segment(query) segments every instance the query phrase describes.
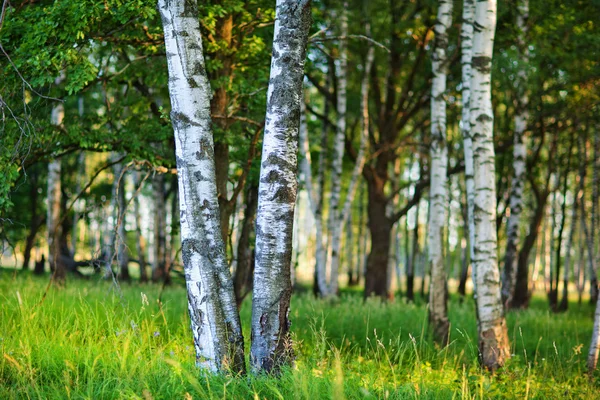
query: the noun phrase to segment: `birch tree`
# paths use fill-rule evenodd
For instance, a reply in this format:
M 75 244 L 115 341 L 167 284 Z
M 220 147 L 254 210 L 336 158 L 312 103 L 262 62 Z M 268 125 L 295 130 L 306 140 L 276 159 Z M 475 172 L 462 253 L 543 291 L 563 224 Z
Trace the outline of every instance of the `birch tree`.
M 291 364 L 293 357 L 291 345 L 289 313 L 291 292 L 290 265 L 292 254 L 292 240 L 294 213 L 297 191 L 297 159 L 300 113 L 300 104 L 303 100 L 302 89 L 308 32 L 311 24 L 311 0 L 277 0 L 270 78 L 267 96 L 267 107 L 261 164 L 256 225 L 256 256 L 254 281 L 253 285 L 251 363 L 254 372 L 278 373 L 282 366 Z
M 432 70 L 433 74 L 431 94 L 431 136 L 430 155 L 431 159 L 430 174 L 430 220 L 428 225 L 429 259 L 431 278 L 430 282 L 429 319 L 433 327 L 435 337 L 437 341 L 446 344 L 448 340 L 449 330 L 449 323 L 447 315 L 447 302 L 446 274 L 444 262 L 444 229 L 447 220 L 448 192 L 447 172 L 448 156 L 446 137 L 446 84 L 448 69 L 447 51 L 448 41 L 448 30 L 451 26 L 452 14 L 452 0 L 439 0 L 436 23 L 434 29 L 435 34 L 434 49 L 432 55 Z
M 210 106 L 211 90 L 206 73 L 196 0 L 159 0 L 158 4 L 163 24 L 169 76 L 169 92 L 171 100 L 171 117 L 175 138 L 179 193 L 182 252 L 188 297 L 188 304 L 197 362 L 200 367 L 212 372 L 231 371 L 241 373 L 245 370 L 242 332 L 221 232 L 215 174 L 213 138 L 211 128 Z
M 347 53 L 346 38 L 348 34 L 348 18 L 347 14 L 348 2 L 343 2 L 340 19 L 340 33 L 342 38 L 339 42 L 339 64 L 337 82 L 337 93 L 336 106 L 337 116 L 336 133 L 334 141 L 334 146 L 331 179 L 331 189 L 328 220 L 328 231 L 330 238 L 329 254 L 328 257 L 330 273 L 330 282 L 328 294 L 336 296 L 338 292 L 338 276 L 340 260 L 341 238 L 341 231 L 344 222 L 340 220 L 341 186 L 341 181 L 343 166 L 346 126 L 347 96 Z
M 473 41 L 470 116 L 471 134 L 473 141 L 474 190 L 474 218 L 475 222 L 473 263 L 475 272 L 476 292 L 477 296 L 476 301 L 479 337 L 479 351 L 482 364 L 491 371 L 503 366 L 510 353 L 507 328 L 501 297 L 497 255 L 496 214 L 495 157 L 493 138 L 493 122 L 494 118 L 491 99 L 491 67 L 496 21 L 497 0 L 478 1 L 476 5 Z
M 465 179 L 467 206 L 467 218 L 469 245 L 469 254 L 471 263 L 474 257 L 473 251 L 474 247 L 474 209 L 473 154 L 473 150 L 470 121 L 470 110 L 472 54 L 475 8 L 475 0 L 464 0 L 463 5 L 461 32 L 461 53 L 462 75 L 462 110 L 460 126 L 463 139 L 463 146 L 465 165 Z M 476 279 L 473 275 L 473 283 Z
M 515 288 L 517 273 L 517 250 L 520 243 L 520 226 L 523 198 L 523 189 L 525 181 L 526 164 L 526 156 L 527 150 L 525 140 L 525 133 L 529 116 L 529 102 L 527 90 L 527 65 L 529 61 L 526 38 L 528 29 L 527 24 L 529 9 L 529 0 L 521 0 L 518 4 L 517 23 L 519 48 L 521 52 L 519 69 L 516 81 L 518 95 L 514 121 L 513 156 L 513 172 L 509 204 L 510 214 L 507 224 L 507 236 L 502 285 L 502 299 L 506 305 L 510 306 Z

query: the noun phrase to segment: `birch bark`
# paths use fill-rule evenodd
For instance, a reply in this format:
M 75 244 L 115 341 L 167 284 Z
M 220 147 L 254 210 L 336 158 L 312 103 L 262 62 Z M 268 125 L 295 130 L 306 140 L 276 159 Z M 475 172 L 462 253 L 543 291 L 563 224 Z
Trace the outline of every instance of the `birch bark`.
M 337 296 L 338 292 L 338 276 L 340 260 L 341 238 L 341 234 L 343 222 L 340 217 L 341 178 L 342 174 L 345 140 L 347 101 L 347 51 L 346 40 L 339 40 L 339 64 L 337 82 L 337 97 L 336 101 L 337 109 L 337 116 L 336 133 L 334 141 L 334 147 L 331 178 L 331 192 L 329 208 L 328 225 L 328 231 L 330 236 L 329 257 L 328 255 L 330 274 L 329 295 Z M 340 33 L 342 37 L 347 37 L 348 33 L 348 21 L 347 14 L 348 2 L 343 2 L 340 18 Z
M 448 156 L 446 137 L 446 102 L 445 98 L 448 67 L 447 63 L 448 31 L 451 25 L 452 15 L 452 0 L 439 0 L 436 23 L 434 29 L 435 34 L 434 49 L 432 55 L 432 70 L 433 76 L 431 94 L 431 136 L 430 155 L 431 159 L 430 174 L 430 220 L 428 226 L 429 259 L 430 275 L 429 320 L 433 327 L 435 340 L 447 345 L 449 332 L 449 323 L 447 315 L 447 305 L 446 274 L 444 260 L 444 231 L 447 220 L 448 194 L 447 170 Z
M 163 24 L 169 75 L 169 90 L 171 101 L 171 118 L 174 129 L 178 175 L 182 252 L 188 296 L 188 304 L 197 362 L 200 367 L 212 372 L 230 371 L 244 373 L 243 337 L 221 231 L 216 185 L 213 139 L 211 129 L 210 106 L 211 91 L 205 68 L 196 0 L 159 0 L 158 4 Z
M 507 327 L 501 297 L 497 255 L 496 214 L 495 161 L 493 138 L 493 112 L 491 98 L 491 73 L 493 46 L 496 23 L 496 0 L 477 1 L 476 8 L 472 58 L 473 65 L 471 84 L 472 94 L 470 108 L 470 120 L 473 145 L 474 189 L 474 216 L 475 224 L 473 265 L 474 265 L 477 296 L 476 302 L 478 322 L 480 355 L 483 366 L 491 370 L 501 367 L 510 355 Z
M 470 120 L 471 77 L 472 63 L 472 53 L 475 11 L 475 0 L 463 0 L 463 7 L 461 33 L 462 94 L 462 100 L 461 131 L 463 138 L 463 145 L 465 164 L 465 180 L 467 204 L 467 218 L 469 245 L 469 257 L 472 263 L 474 256 L 474 202 L 473 159 L 473 150 Z M 473 284 L 475 286 L 475 275 L 472 276 Z
M 289 311 L 291 292 L 290 267 L 293 224 L 297 190 L 297 159 L 300 112 L 300 104 L 303 100 L 302 89 L 308 32 L 311 24 L 311 0 L 277 0 L 273 47 L 269 86 L 267 94 L 267 108 L 261 165 L 256 226 L 256 254 L 251 327 L 252 337 L 250 361 L 254 372 L 278 373 L 281 367 L 292 363 L 293 355 L 291 345 Z
M 581 193 L 578 189 L 573 200 L 571 215 L 571 224 L 566 249 L 563 277 L 563 287 L 562 298 L 558 309 L 565 312 L 568 308 L 568 294 L 569 272 L 571 268 L 571 253 L 577 225 L 578 210 L 579 198 Z
M 517 74 L 516 84 L 520 92 L 517 104 L 514 120 L 513 159 L 513 172 L 509 204 L 510 214 L 507 224 L 507 240 L 504 263 L 504 269 L 502 283 L 502 298 L 505 305 L 510 306 L 515 288 L 517 273 L 517 267 L 516 263 L 518 250 L 520 243 L 520 226 L 522 207 L 523 188 L 525 183 L 526 161 L 526 154 L 525 133 L 529 116 L 529 101 L 527 91 L 527 73 L 528 55 L 526 37 L 528 28 L 527 23 L 529 11 L 529 0 L 521 0 L 518 4 L 517 24 L 519 48 L 521 52 L 520 61 L 521 66 Z

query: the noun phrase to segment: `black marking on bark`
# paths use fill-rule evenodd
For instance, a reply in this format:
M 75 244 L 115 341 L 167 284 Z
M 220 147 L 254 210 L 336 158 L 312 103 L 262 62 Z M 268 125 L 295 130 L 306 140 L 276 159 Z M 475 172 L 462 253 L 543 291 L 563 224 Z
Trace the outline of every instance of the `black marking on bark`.
M 483 56 L 475 56 L 477 57 L 472 57 L 472 64 L 473 68 L 479 71 L 484 74 L 490 73 L 491 71 L 491 57 Z

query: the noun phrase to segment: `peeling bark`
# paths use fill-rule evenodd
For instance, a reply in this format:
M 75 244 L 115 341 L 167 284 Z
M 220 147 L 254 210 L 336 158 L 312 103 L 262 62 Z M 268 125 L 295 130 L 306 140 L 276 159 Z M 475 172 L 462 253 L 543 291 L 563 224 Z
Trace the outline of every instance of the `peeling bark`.
M 221 231 L 216 182 L 213 138 L 211 128 L 210 105 L 211 90 L 206 74 L 196 0 L 159 0 L 158 4 L 163 24 L 169 75 L 169 92 L 171 100 L 171 117 L 175 137 L 180 213 L 182 252 L 188 297 L 188 304 L 197 362 L 200 367 L 212 372 L 232 371 L 239 374 L 245 372 L 242 331 Z
M 273 47 L 269 86 L 267 94 L 267 107 L 261 164 L 256 225 L 256 254 L 252 312 L 251 365 L 254 372 L 278 373 L 283 366 L 293 364 L 293 354 L 291 343 L 289 313 L 291 292 L 290 265 L 292 254 L 292 240 L 294 213 L 297 191 L 297 159 L 300 112 L 300 104 L 303 98 L 302 89 L 308 32 L 311 24 L 311 0 L 277 0 Z

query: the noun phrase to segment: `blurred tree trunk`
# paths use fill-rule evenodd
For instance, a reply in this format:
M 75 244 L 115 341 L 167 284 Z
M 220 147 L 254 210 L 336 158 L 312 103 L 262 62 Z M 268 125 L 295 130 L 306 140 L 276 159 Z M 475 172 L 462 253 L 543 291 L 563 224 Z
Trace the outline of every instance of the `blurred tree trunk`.
M 297 157 L 300 116 L 306 47 L 311 21 L 311 0 L 277 0 L 273 45 L 265 127 L 258 196 L 258 206 L 256 224 L 256 257 L 253 290 L 252 319 L 251 365 L 254 372 L 278 373 L 284 367 L 292 364 L 293 354 L 291 344 L 289 312 L 291 294 L 290 265 L 292 253 L 292 238 L 294 214 L 297 192 Z
M 38 201 L 39 197 L 38 188 L 38 172 L 36 168 L 32 168 L 29 172 L 30 188 L 29 196 L 31 217 L 29 231 L 25 242 L 25 246 L 23 254 L 23 263 L 22 270 L 28 270 L 29 268 L 31 256 L 31 252 L 35 244 L 35 241 L 38 233 L 45 220 L 44 216 L 39 214 L 38 209 Z
M 139 196 L 141 195 L 142 187 L 143 183 L 141 179 L 141 174 L 138 170 L 133 173 L 134 187 L 136 190 L 133 195 L 135 227 L 136 239 L 136 250 L 139 263 L 140 273 L 140 282 L 148 282 L 146 255 L 145 240 L 142 234 Z
M 61 217 L 61 200 L 62 196 L 61 189 L 61 159 L 53 159 L 48 166 L 48 175 L 47 180 L 48 184 L 47 197 L 47 215 L 46 219 L 47 231 L 48 255 L 48 260 L 54 281 L 60 285 L 64 285 L 66 278 L 66 270 L 60 260 L 60 238 L 62 234 L 60 221 Z M 63 126 L 64 112 L 64 107 L 61 101 L 53 106 L 51 116 L 51 124 L 59 129 Z M 57 86 L 64 80 L 64 73 L 54 81 Z
M 128 282 L 131 280 L 128 267 L 129 263 L 129 256 L 127 248 L 126 215 L 126 196 L 125 175 L 121 167 L 120 175 L 115 177 L 117 180 L 117 193 L 115 193 L 117 197 L 118 216 L 117 225 L 117 234 L 118 238 L 117 251 L 117 261 L 119 273 L 119 279 Z
M 162 17 L 169 75 L 169 92 L 171 100 L 171 118 L 174 129 L 178 170 L 182 251 L 188 296 L 188 304 L 195 347 L 197 364 L 208 371 L 243 373 L 245 369 L 242 331 L 226 255 L 226 249 L 221 231 L 215 168 L 215 155 L 211 127 L 210 103 L 211 91 L 205 68 L 198 14 L 198 6 L 196 0 L 159 0 L 158 6 Z M 164 193 L 155 193 L 164 206 Z M 158 254 L 157 261 L 165 256 Z
M 431 89 L 431 132 L 430 155 L 431 159 L 430 170 L 430 218 L 428 226 L 428 262 L 430 267 L 429 314 L 429 320 L 433 328 L 435 340 L 443 345 L 448 344 L 449 334 L 449 322 L 447 312 L 447 278 L 444 257 L 449 257 L 448 253 L 444 254 L 445 239 L 444 235 L 448 212 L 448 184 L 447 173 L 448 157 L 446 123 L 446 83 L 448 71 L 447 59 L 448 35 L 452 20 L 452 0 L 439 0 L 436 22 L 434 29 L 435 36 L 432 57 L 432 67 L 433 77 Z
M 473 149 L 471 132 L 470 115 L 471 81 L 472 59 L 473 34 L 474 30 L 475 6 L 475 0 L 463 0 L 463 4 L 461 32 L 462 98 L 462 111 L 460 124 L 463 141 L 463 146 L 465 165 L 465 184 L 467 204 L 466 211 L 467 217 L 465 220 L 468 234 L 469 250 L 469 259 L 471 263 L 474 257 L 474 184 L 473 157 Z M 473 276 L 473 285 L 477 284 Z
M 154 202 L 154 227 L 153 225 L 154 245 L 153 250 L 154 250 L 152 270 L 152 282 L 168 282 L 169 278 L 166 272 L 166 219 L 165 184 L 165 176 L 160 173 L 155 173 L 152 181 Z
M 569 273 L 571 269 L 571 257 L 573 243 L 578 222 L 578 206 L 582 193 L 579 186 L 575 192 L 571 212 L 571 222 L 569 234 L 566 248 L 565 263 L 563 277 L 563 287 L 562 298 L 558 308 L 559 311 L 566 311 L 568 308 L 568 295 Z M 579 182 L 579 176 L 576 181 Z
M 479 340 L 479 350 L 482 366 L 493 371 L 502 366 L 510 356 L 510 349 L 507 328 L 501 296 L 500 280 L 497 255 L 496 216 L 495 159 L 493 140 L 493 114 L 491 98 L 491 69 L 493 46 L 496 24 L 496 11 L 497 5 L 495 0 L 477 1 L 475 23 L 478 28 L 474 34 L 472 60 L 473 66 L 471 84 L 472 96 L 470 104 L 470 118 L 472 130 L 475 202 L 474 207 L 475 216 L 474 269 L 476 273 L 476 298 Z
M 254 266 L 254 250 L 251 245 L 252 241 L 252 235 L 254 230 L 257 205 L 258 189 L 258 185 L 249 185 L 246 191 L 244 217 L 242 224 L 240 236 L 237 251 L 237 266 L 234 277 L 234 289 L 238 308 L 241 306 L 242 302 L 252 288 L 252 282 Z
M 529 100 L 527 90 L 527 69 L 529 64 L 528 49 L 529 42 L 527 41 L 529 9 L 529 0 L 519 0 L 516 25 L 518 30 L 517 41 L 520 54 L 520 67 L 517 73 L 516 85 L 518 93 L 514 119 L 513 158 L 513 174 L 512 178 L 509 204 L 510 210 L 510 216 L 507 223 L 507 236 L 502 284 L 502 297 L 504 304 L 510 306 L 515 288 L 517 271 L 516 264 L 518 257 L 518 248 L 520 240 L 520 224 L 523 205 L 523 190 L 525 182 L 527 148 L 525 140 L 525 134 L 529 117 Z

